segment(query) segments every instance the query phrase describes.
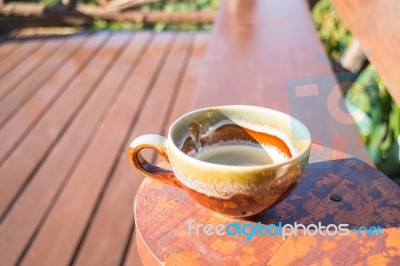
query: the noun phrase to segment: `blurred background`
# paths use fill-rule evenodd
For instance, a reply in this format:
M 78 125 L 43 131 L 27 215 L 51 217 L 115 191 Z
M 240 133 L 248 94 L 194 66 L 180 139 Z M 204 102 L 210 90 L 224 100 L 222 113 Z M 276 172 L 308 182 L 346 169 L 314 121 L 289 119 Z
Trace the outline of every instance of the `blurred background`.
M 400 150 L 399 146 L 400 140 L 400 112 L 399 105 L 393 100 L 373 65 L 368 62 L 368 58 L 371 54 L 368 50 L 363 52 L 358 43 L 336 11 L 330 0 L 318 0 L 312 10 L 312 16 L 328 56 L 332 62 L 333 69 L 338 73 L 345 71 L 352 73 L 352 82 L 344 89 L 344 95 L 347 107 L 355 119 L 359 132 L 363 139 L 373 162 L 377 165 L 378 169 L 393 179 L 396 183 L 400 185 L 400 162 L 399 158 Z

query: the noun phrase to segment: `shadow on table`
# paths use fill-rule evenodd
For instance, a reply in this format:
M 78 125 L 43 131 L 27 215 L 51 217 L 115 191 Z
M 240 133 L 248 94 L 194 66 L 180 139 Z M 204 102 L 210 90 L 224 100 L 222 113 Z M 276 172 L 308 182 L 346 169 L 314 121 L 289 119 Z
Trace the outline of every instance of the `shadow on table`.
M 254 222 L 260 221 L 264 224 L 278 223 L 287 224 L 301 223 L 305 225 L 322 223 L 322 225 L 335 224 L 349 224 L 351 228 L 378 226 L 383 228 L 400 227 L 400 188 L 382 173 L 362 161 L 355 158 L 344 159 L 313 163 L 310 164 L 306 174 L 291 194 L 268 210 L 249 219 Z

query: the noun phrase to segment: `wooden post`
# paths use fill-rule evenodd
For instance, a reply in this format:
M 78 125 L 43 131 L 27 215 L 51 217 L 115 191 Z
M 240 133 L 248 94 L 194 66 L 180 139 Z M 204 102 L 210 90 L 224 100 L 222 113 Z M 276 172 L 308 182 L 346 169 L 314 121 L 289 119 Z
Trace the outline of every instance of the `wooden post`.
M 343 55 L 342 54 L 341 62 L 342 66 L 347 70 L 353 72 L 357 72 L 361 70 L 367 58 L 362 49 L 359 43 L 356 39 L 353 39 L 351 43 L 346 49 Z
M 67 10 L 71 11 L 76 9 L 77 4 L 76 0 L 62 0 L 62 4 L 66 6 L 67 8 Z

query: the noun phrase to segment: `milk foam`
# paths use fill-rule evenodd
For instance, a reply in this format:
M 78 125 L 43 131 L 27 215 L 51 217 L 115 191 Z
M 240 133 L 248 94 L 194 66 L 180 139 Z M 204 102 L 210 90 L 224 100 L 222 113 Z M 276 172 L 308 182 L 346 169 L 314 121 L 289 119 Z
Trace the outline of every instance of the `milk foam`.
M 192 172 L 180 173 L 179 169 L 173 169 L 179 180 L 186 186 L 208 196 L 225 199 L 230 199 L 234 194 L 253 195 L 263 196 L 271 193 L 270 181 L 268 180 L 261 184 L 239 184 L 241 183 L 233 184 L 228 180 L 216 183 L 205 182 L 199 179 L 193 178 L 198 173 Z M 231 118 L 220 121 L 201 134 L 200 139 L 212 133 L 222 126 L 227 125 L 235 124 L 241 127 L 249 129 L 257 132 L 264 133 L 277 137 L 283 141 L 289 149 L 292 156 L 296 156 L 298 152 L 291 137 L 283 130 L 266 125 L 260 125 L 240 119 Z M 236 144 L 257 147 L 261 146 L 275 159 L 274 163 L 279 163 L 289 159 L 289 157 L 277 147 L 272 145 L 255 143 L 250 141 L 242 140 L 230 140 L 228 141 L 221 141 L 215 144 L 202 147 L 198 150 L 199 154 L 212 149 L 216 146 Z M 286 167 L 280 167 L 278 176 L 285 179 L 289 177 L 287 171 L 290 170 Z M 184 140 L 191 136 L 190 131 L 186 136 L 181 138 L 181 143 L 177 146 L 182 149 Z M 196 158 L 197 151 L 194 149 L 187 153 L 187 155 Z M 279 184 L 282 180 L 275 180 Z

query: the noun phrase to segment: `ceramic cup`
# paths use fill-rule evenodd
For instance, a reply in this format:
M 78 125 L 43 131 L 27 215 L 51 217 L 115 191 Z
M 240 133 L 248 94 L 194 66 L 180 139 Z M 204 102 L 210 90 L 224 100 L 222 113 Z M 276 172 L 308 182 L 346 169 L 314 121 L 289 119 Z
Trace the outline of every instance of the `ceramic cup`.
M 259 213 L 285 197 L 292 191 L 304 174 L 308 162 L 311 144 L 310 134 L 305 126 L 296 119 L 286 114 L 270 109 L 252 106 L 233 105 L 213 107 L 193 111 L 177 119 L 170 127 L 167 138 L 159 135 L 143 135 L 135 139 L 131 144 L 129 150 L 129 159 L 134 167 L 140 172 L 149 178 L 184 189 L 190 197 L 206 208 L 221 215 L 234 218 L 248 217 Z M 268 150 L 273 162 L 259 165 L 229 165 L 201 160 L 195 157 L 204 151 L 225 145 L 243 145 L 243 144 Z M 150 163 L 143 158 L 140 151 L 145 148 L 155 149 L 165 161 L 169 162 L 172 170 L 164 169 Z

